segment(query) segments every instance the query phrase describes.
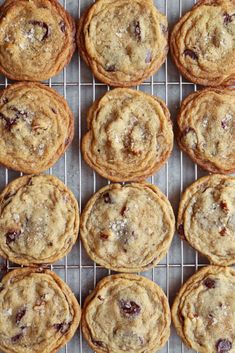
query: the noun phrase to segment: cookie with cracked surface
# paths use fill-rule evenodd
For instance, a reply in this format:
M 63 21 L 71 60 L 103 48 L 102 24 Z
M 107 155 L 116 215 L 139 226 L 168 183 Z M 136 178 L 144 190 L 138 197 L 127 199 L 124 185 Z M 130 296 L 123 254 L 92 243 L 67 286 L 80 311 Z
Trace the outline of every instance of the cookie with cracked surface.
M 224 266 L 234 264 L 235 262 L 235 177 L 216 174 L 204 177 L 198 180 L 186 189 L 180 202 L 177 222 L 179 234 L 188 241 L 191 246 L 207 257 L 211 263 Z
M 99 0 L 84 12 L 78 24 L 77 37 L 78 47 L 81 55 L 86 63 L 92 70 L 97 79 L 109 85 L 122 87 L 133 86 L 139 84 L 158 70 L 165 60 L 168 50 L 168 25 L 166 17 L 158 11 L 151 0 Z
M 210 88 L 190 94 L 182 103 L 178 117 L 178 143 L 181 149 L 189 155 L 192 160 L 208 171 L 215 173 L 221 173 L 225 174 L 235 172 L 235 89 L 211 88 Z
M 101 280 L 93 291 L 87 298 L 84 305 L 81 324 L 84 336 L 91 348 L 98 353 L 112 352 L 119 353 L 129 352 L 142 353 L 143 351 L 147 353 L 154 353 L 164 346 L 170 335 L 170 325 L 171 319 L 168 301 L 162 289 L 155 283 L 146 278 L 137 275 L 125 274 L 119 274 L 117 275 L 109 276 Z
M 3 278 L 0 284 L 0 350 L 9 353 L 24 353 L 28 352 L 33 353 L 55 353 L 72 338 L 79 324 L 81 315 L 80 307 L 74 295 L 69 287 L 54 272 L 47 270 L 27 268 L 21 268 L 10 272 Z
M 142 92 L 124 88 L 118 88 L 108 92 L 102 97 L 93 103 L 88 112 L 87 120 L 88 130 L 82 141 L 82 148 L 83 156 L 88 165 L 95 170 L 102 176 L 115 182 L 130 181 L 139 181 L 145 179 L 161 168 L 168 158 L 172 150 L 173 144 L 173 135 L 172 124 L 170 118 L 170 114 L 165 104 L 161 99 Z
M 65 99 L 54 90 L 46 86 L 39 83 L 26 83 L 24 82 L 11 85 L 0 92 L 0 163 L 8 168 L 23 172 L 28 174 L 35 173 L 39 173 L 53 166 L 63 154 L 70 144 L 73 138 L 74 132 L 74 124 L 73 115 Z
M 0 8 L 1 17 L 0 18 L 0 71 L 9 78 L 14 80 L 35 81 L 41 81 L 46 80 L 58 74 L 70 61 L 75 49 L 75 25 L 74 21 L 67 11 L 63 8 L 57 0 L 17 0 L 6 0 Z
M 176 65 L 181 73 L 190 81 L 202 85 L 208 86 L 231 85 L 235 83 L 235 0 L 199 0 L 195 6 L 183 16 L 175 26 L 172 32 L 170 41 L 171 53 Z
M 235 353 L 235 335 L 234 331 L 235 323 L 235 270 L 228 267 L 209 266 L 202 269 L 195 274 L 183 285 L 175 299 L 172 309 L 172 318 L 178 334 L 187 346 L 201 353 Z
M 79 226 L 79 213 L 77 201 L 72 193 L 60 180 L 53 176 L 45 175 L 37 176 L 26 176 L 16 179 L 7 186 L 0 195 L 0 255 L 13 262 L 23 265 L 35 265 L 52 263 L 62 258 L 69 253 L 77 238 Z
M 88 202 L 82 214 L 81 219 L 80 235 L 87 253 L 96 262 L 107 268 L 120 272 L 137 272 L 146 270 L 155 266 L 166 254 L 170 246 L 173 237 L 175 225 L 174 214 L 171 206 L 165 195 L 155 185 L 144 183 L 134 183 L 125 185 L 115 184 L 109 185 L 99 190 Z

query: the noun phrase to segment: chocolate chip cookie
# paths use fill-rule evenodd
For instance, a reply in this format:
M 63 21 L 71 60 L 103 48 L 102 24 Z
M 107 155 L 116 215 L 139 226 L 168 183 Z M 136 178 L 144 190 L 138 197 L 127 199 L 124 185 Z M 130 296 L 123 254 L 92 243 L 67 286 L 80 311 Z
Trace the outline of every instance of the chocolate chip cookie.
M 235 143 L 232 142 L 235 141 L 235 89 L 207 88 L 207 89 L 190 94 L 182 103 L 178 118 L 178 141 L 180 148 L 188 154 L 192 160 L 208 171 L 215 173 L 223 173 L 225 174 L 235 172 Z
M 153 267 L 165 256 L 170 246 L 174 232 L 174 214 L 171 206 L 165 195 L 155 185 L 144 183 L 134 183 L 124 185 L 116 184 L 112 184 L 105 187 L 98 191 L 88 202 L 82 214 L 80 232 L 83 244 L 89 256 L 96 262 L 107 268 L 120 272 L 134 272 L 143 271 Z
M 100 281 L 93 292 L 87 298 L 84 305 L 82 319 L 82 330 L 85 338 L 92 349 L 98 353 L 111 352 L 119 353 L 130 352 L 140 353 L 143 352 L 154 353 L 161 348 L 165 344 L 169 337 L 170 331 L 170 313 L 168 301 L 163 291 L 158 285 L 146 278 L 140 276 L 128 274 L 121 274 L 117 275 L 109 276 Z
M 79 324 L 81 313 L 80 307 L 75 297 L 70 289 L 56 274 L 51 271 L 47 270 L 27 268 L 22 268 L 10 272 L 5 276 L 0 284 L 0 350 L 9 353 L 24 353 L 28 352 L 33 353 L 55 353 L 71 339 L 75 332 Z
M 87 119 L 88 131 L 84 137 L 82 143 L 82 147 L 83 157 L 90 167 L 94 169 L 102 176 L 116 182 L 129 181 L 139 181 L 145 179 L 156 171 L 161 168 L 168 158 L 172 150 L 173 144 L 173 137 L 172 124 L 170 118 L 170 114 L 165 104 L 160 98 L 149 95 L 142 92 L 124 88 L 119 88 L 108 92 L 102 97 L 93 103 L 88 113 Z
M 77 201 L 74 196 L 70 191 L 60 180 L 53 176 L 44 175 L 38 176 L 26 176 L 16 179 L 7 186 L 0 195 L 0 255 L 16 263 L 24 265 L 35 265 L 48 263 L 52 263 L 62 258 L 69 253 L 77 238 L 79 225 L 79 214 Z
M 224 266 L 235 263 L 235 177 L 219 175 L 212 175 L 201 178 L 186 189 L 180 203 L 178 217 L 178 231 L 180 235 L 188 241 L 190 245 L 204 255 L 207 256 L 211 263 Z
M 198 84 L 207 86 L 230 85 L 235 84 L 235 3 L 231 0 L 199 0 L 195 6 L 181 18 L 172 31 L 170 43 L 171 51 L 175 63 L 179 70 L 188 80 Z
M 59 73 L 70 61 L 75 49 L 75 24 L 72 18 L 60 4 L 57 0 L 6 0 L 0 8 L 1 17 L 0 18 L 0 71 L 9 78 L 14 80 L 39 81 L 46 80 Z
M 0 92 L 0 164 L 12 169 L 26 173 L 39 173 L 54 165 L 63 154 L 73 139 L 74 131 L 74 124 L 73 115 L 65 99 L 54 90 L 44 85 L 37 83 L 18 83 L 10 86 Z
M 187 346 L 201 353 L 235 353 L 235 333 L 234 329 L 235 325 L 235 270 L 228 267 L 209 266 L 202 269 L 192 276 L 183 286 L 180 290 L 174 302 L 172 309 L 172 318 L 177 331 L 179 335 Z
M 80 53 L 86 63 L 92 70 L 97 79 L 109 85 L 122 87 L 133 86 L 139 84 L 157 71 L 165 60 L 168 50 L 168 26 L 166 17 L 158 11 L 154 5 L 152 0 L 100 0 L 95 2 L 82 16 L 78 24 L 77 37 L 77 41 Z

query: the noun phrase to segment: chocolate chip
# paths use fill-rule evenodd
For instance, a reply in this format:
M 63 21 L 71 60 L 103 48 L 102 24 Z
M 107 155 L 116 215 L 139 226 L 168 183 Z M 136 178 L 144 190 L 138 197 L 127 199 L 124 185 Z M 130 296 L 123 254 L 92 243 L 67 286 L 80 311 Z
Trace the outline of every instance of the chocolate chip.
M 18 310 L 16 314 L 15 321 L 16 319 L 16 324 L 18 325 L 23 317 L 25 316 L 26 312 L 26 308 L 22 308 Z
M 95 340 L 92 340 L 93 344 L 100 347 L 105 347 L 105 346 L 104 342 Z
M 103 193 L 103 198 L 105 203 L 110 204 L 112 203 L 111 198 L 109 193 L 105 193 L 104 195 Z
M 106 66 L 106 71 L 109 72 L 115 72 L 116 71 L 116 67 L 113 63 L 113 65 L 110 65 Z
M 134 33 L 137 40 L 139 43 L 141 40 L 141 30 L 139 21 L 134 21 L 133 23 L 134 29 Z
M 233 16 L 235 16 L 235 14 L 233 14 L 231 15 L 225 12 L 223 15 L 224 20 L 224 24 L 227 25 L 233 21 Z
M 65 145 L 66 147 L 69 143 L 70 142 L 70 138 L 68 136 L 65 141 Z
M 123 316 L 129 317 L 127 318 L 138 316 L 140 314 L 141 310 L 140 306 L 133 301 L 127 301 L 123 299 L 121 300 L 120 300 L 119 304 L 123 314 L 125 315 Z
M 219 232 L 221 236 L 225 236 L 227 232 L 227 230 L 224 226 Z
M 211 279 L 212 278 L 208 278 L 206 279 L 205 279 L 203 283 L 207 288 L 211 289 L 215 288 L 215 280 Z
M 109 237 L 110 236 L 106 233 L 102 232 L 100 232 L 100 238 L 105 239 L 103 240 L 107 240 Z
M 65 33 L 66 31 L 66 26 L 64 22 L 65 21 L 60 21 L 59 25 L 62 32 Z
M 54 324 L 53 326 L 57 331 L 62 333 L 63 334 L 67 332 L 69 330 L 71 323 L 68 323 L 64 322 L 62 323 Z
M 21 235 L 21 231 L 19 230 L 9 230 L 6 234 L 6 244 L 8 245 L 13 242 L 17 240 L 20 236 Z
M 100 295 L 98 295 L 97 298 L 101 301 L 103 302 L 104 300 L 104 298 Z
M 120 212 L 121 216 L 124 216 L 127 209 L 126 205 L 124 205 L 121 210 Z
M 183 224 L 180 224 L 178 227 L 178 231 L 179 235 L 184 236 L 185 235 L 184 232 L 184 228 Z
M 45 32 L 41 40 L 42 41 L 43 41 L 49 37 L 51 33 L 51 31 L 49 27 L 46 23 L 42 21 L 33 20 L 28 22 L 34 26 L 38 26 L 45 30 Z
M 219 339 L 216 344 L 216 348 L 218 353 L 225 353 L 229 352 L 232 348 L 232 343 L 227 339 Z
M 20 333 L 12 337 L 11 338 L 12 343 L 16 343 L 23 337 L 23 333 L 24 332 Z
M 161 29 L 163 34 L 166 36 L 168 33 L 168 29 L 164 24 L 160 24 Z
M 220 202 L 220 207 L 223 211 L 228 212 L 229 211 L 227 203 L 223 201 Z
M 51 107 L 52 112 L 55 114 L 57 114 L 57 110 L 56 112 L 55 108 Z
M 3 97 L 2 100 L 3 103 L 6 104 L 10 101 L 9 100 L 7 97 Z
M 146 58 L 145 59 L 145 63 L 150 63 L 152 60 L 152 54 L 150 50 L 147 50 Z
M 189 49 L 185 49 L 184 51 L 184 55 L 187 56 L 189 56 L 191 59 L 196 60 L 198 59 L 198 56 L 193 50 Z

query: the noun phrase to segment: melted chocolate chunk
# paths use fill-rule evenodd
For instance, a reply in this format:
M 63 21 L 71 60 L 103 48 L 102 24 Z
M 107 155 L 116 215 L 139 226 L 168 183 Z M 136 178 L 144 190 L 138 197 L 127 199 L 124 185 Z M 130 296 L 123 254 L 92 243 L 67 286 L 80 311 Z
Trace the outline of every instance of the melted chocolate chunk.
M 231 15 L 225 12 L 223 15 L 224 21 L 224 25 L 227 25 L 233 21 L 233 16 L 235 16 L 235 14 L 231 14 Z
M 42 28 L 42 29 L 46 31 L 45 32 L 42 38 L 41 37 L 41 41 L 43 41 L 49 37 L 51 33 L 51 31 L 49 27 L 46 23 L 42 21 L 33 20 L 28 22 L 34 26 L 38 26 Z
M 184 232 L 184 228 L 183 224 L 180 224 L 178 227 L 178 231 L 179 235 L 184 236 L 185 235 Z
M 12 343 L 17 343 L 21 338 L 22 340 L 23 335 L 23 331 L 22 333 L 20 333 L 12 337 L 11 338 Z
M 26 312 L 26 308 L 22 308 L 18 310 L 16 314 L 15 321 L 16 319 L 16 324 L 18 325 L 23 317 L 25 316 Z
M 105 203 L 110 204 L 112 203 L 111 198 L 109 193 L 105 193 L 104 195 L 103 193 L 103 198 Z
M 232 343 L 227 339 L 219 339 L 216 344 L 216 348 L 218 353 L 225 353 L 229 352 L 232 348 Z
M 57 114 L 57 112 L 52 106 L 51 108 L 52 112 L 55 114 Z
M 196 60 L 198 59 L 198 56 L 193 50 L 189 49 L 185 49 L 184 51 L 184 55 L 187 56 L 189 56 L 191 59 Z
M 229 211 L 227 203 L 223 201 L 220 202 L 220 207 L 223 211 L 228 212 Z
M 152 60 L 152 55 L 150 50 L 147 50 L 147 53 L 145 59 L 145 63 L 150 63 Z
M 225 236 L 227 232 L 227 230 L 224 226 L 219 232 L 221 236 Z
M 110 65 L 106 66 L 106 71 L 109 72 L 115 72 L 116 71 L 116 67 L 113 63 L 113 65 Z
M 13 242 L 17 240 L 20 236 L 21 235 L 21 231 L 19 230 L 11 230 L 7 232 L 6 235 L 6 244 L 8 245 Z
M 137 40 L 139 43 L 141 40 L 141 33 L 140 22 L 138 21 L 134 21 L 133 26 L 134 24 L 134 33 Z
M 127 301 L 122 299 L 119 303 L 120 307 L 121 310 L 124 315 L 125 316 L 129 318 L 137 316 L 140 314 L 141 310 L 140 306 L 133 301 Z
M 212 278 L 207 278 L 203 283 L 208 289 L 211 289 L 215 288 L 215 280 L 211 279 Z
M 66 26 L 64 22 L 65 21 L 60 21 L 59 25 L 62 32 L 65 33 L 66 31 Z
M 64 322 L 62 323 L 54 324 L 53 326 L 55 329 L 63 334 L 67 332 L 68 331 L 71 324 L 72 323 L 68 323 Z
M 10 119 L 5 116 L 4 114 L 0 113 L 0 119 L 4 120 L 5 124 L 5 128 L 9 131 L 11 130 L 12 126 L 16 124 L 17 120 L 17 118 Z

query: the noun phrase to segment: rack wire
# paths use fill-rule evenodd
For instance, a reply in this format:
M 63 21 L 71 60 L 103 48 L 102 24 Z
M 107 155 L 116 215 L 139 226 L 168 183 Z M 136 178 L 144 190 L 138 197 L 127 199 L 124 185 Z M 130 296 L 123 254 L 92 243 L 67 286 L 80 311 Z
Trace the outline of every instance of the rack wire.
M 58 76 L 45 83 L 53 88 L 65 97 L 74 113 L 75 119 L 75 136 L 72 145 L 61 160 L 47 172 L 57 176 L 73 191 L 78 200 L 81 211 L 89 197 L 101 187 L 110 182 L 101 178 L 83 163 L 80 148 L 80 142 L 86 128 L 86 111 L 90 104 L 109 89 L 106 85 L 95 80 L 90 71 L 76 54 L 70 65 Z M 208 265 L 205 258 L 201 258 L 197 253 L 181 240 L 176 233 L 171 247 L 165 259 L 155 268 L 141 274 L 156 282 L 163 288 L 171 304 L 182 283 L 200 267 Z M 101 278 L 110 274 L 111 272 L 92 262 L 86 255 L 80 239 L 66 258 L 51 266 L 53 270 L 67 282 L 74 292 L 81 306 L 85 298 Z M 158 173 L 151 177 L 149 181 L 157 185 L 168 196 L 176 214 L 180 197 L 185 187 L 201 176 L 206 174 L 177 149 L 176 142 L 172 155 L 168 162 Z M 136 88 L 163 98 L 170 109 L 173 121 L 175 121 L 176 113 L 182 99 L 187 95 L 197 89 L 196 85 L 182 79 L 169 57 L 157 74 Z M 176 0 L 172 1 L 162 0 L 154 0 L 156 6 L 168 17 L 170 28 L 186 10 L 192 7 L 196 0 Z M 75 336 L 60 352 L 73 353 L 91 353 L 79 329 Z M 185 347 L 172 328 L 170 339 L 160 353 L 190 353 L 194 352 Z M 79 18 L 85 8 L 91 4 L 94 0 L 61 0 L 62 5 L 73 15 Z M 22 174 L 0 168 L 0 185 L 1 189 L 11 181 Z M 3 273 L 17 267 L 16 265 L 2 261 L 0 269 Z M 5 78 L 1 78 L 0 83 L 0 88 L 5 88 L 10 82 Z

